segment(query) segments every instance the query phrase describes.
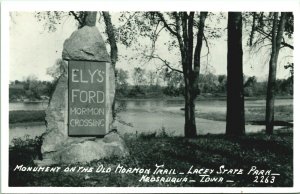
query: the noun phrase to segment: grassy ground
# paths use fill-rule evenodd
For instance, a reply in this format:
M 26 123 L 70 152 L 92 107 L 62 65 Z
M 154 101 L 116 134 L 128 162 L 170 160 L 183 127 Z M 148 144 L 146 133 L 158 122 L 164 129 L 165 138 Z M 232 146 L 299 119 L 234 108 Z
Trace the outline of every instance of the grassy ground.
M 15 166 L 20 164 L 33 166 L 33 159 L 40 158 L 40 139 L 30 140 L 25 141 L 19 140 L 15 140 L 15 146 L 10 148 L 9 159 L 9 186 L 73 186 L 77 187 L 94 186 L 159 186 L 215 186 L 220 187 L 229 186 L 250 187 L 254 186 L 259 187 L 280 186 L 284 187 L 293 185 L 293 135 L 290 127 L 285 130 L 277 131 L 275 135 L 270 136 L 260 133 L 252 134 L 239 138 L 228 138 L 223 135 L 211 135 L 199 136 L 193 139 L 189 139 L 181 137 L 169 137 L 163 133 L 158 135 L 152 134 L 143 134 L 137 137 L 133 136 L 125 136 L 124 138 L 130 152 L 130 156 L 125 158 L 116 158 L 94 161 L 88 164 L 78 164 L 73 166 L 97 167 L 102 164 L 113 169 L 119 164 L 125 167 L 137 167 L 154 169 L 156 164 L 164 164 L 166 168 L 174 168 L 182 172 L 187 172 L 192 165 L 196 168 L 210 168 L 218 170 L 221 165 L 225 165 L 226 168 L 241 168 L 247 171 L 253 166 L 257 166 L 258 169 L 271 169 L 273 173 L 279 173 L 274 183 L 253 183 L 255 176 L 239 175 L 223 175 L 224 179 L 230 179 L 235 181 L 231 183 L 201 183 L 199 175 L 188 175 L 189 179 L 197 180 L 196 182 L 178 183 L 151 183 L 139 182 L 141 175 L 137 174 L 94 173 L 66 173 L 62 172 L 54 173 L 38 172 L 40 173 L 28 172 L 13 172 Z M 63 168 L 70 165 L 61 165 Z M 186 175 L 175 175 L 181 177 Z

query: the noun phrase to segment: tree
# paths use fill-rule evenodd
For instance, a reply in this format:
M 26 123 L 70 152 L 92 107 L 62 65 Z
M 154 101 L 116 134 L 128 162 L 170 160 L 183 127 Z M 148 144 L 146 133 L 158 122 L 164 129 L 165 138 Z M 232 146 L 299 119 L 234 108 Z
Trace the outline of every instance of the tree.
M 172 96 L 177 96 L 185 94 L 183 93 L 184 89 L 183 74 L 175 71 L 169 71 L 167 67 L 164 72 L 163 77 L 164 81 L 166 81 L 167 85 L 168 86 L 164 89 L 164 93 L 167 95 Z
M 266 133 L 271 134 L 273 133 L 274 119 L 274 110 L 275 90 L 276 76 L 277 62 L 279 54 L 280 49 L 285 48 L 292 50 L 294 49 L 292 43 L 294 28 L 294 17 L 292 12 L 281 12 L 280 20 L 278 22 L 279 12 L 273 12 L 266 14 L 262 12 L 258 13 L 254 12 L 255 13 L 251 13 L 253 22 L 252 23 L 251 31 L 249 40 L 250 46 L 258 47 L 259 49 L 265 46 L 271 45 L 270 59 L 269 62 L 269 74 L 267 86 L 266 111 Z M 256 31 L 258 34 L 255 38 L 254 34 Z
M 212 73 L 207 73 L 205 74 L 200 74 L 199 84 L 200 88 L 200 89 L 202 92 L 203 93 L 213 93 L 217 91 L 218 81 L 218 80 L 217 76 Z
M 218 92 L 220 93 L 224 93 L 226 92 L 227 82 L 227 76 L 225 75 L 218 75 L 218 80 L 219 84 L 218 87 Z
M 290 71 L 290 76 L 286 81 L 289 88 L 289 94 L 291 94 L 292 96 L 293 92 L 293 84 L 294 80 L 293 82 L 294 78 L 294 63 L 289 63 L 283 67 L 286 69 L 289 69 Z
M 144 47 L 146 52 L 142 51 L 141 53 L 148 61 L 153 60 L 160 61 L 162 65 L 173 71 L 183 74 L 184 86 L 185 108 L 185 118 L 184 131 L 185 137 L 194 137 L 198 134 L 196 133 L 195 112 L 195 102 L 196 98 L 200 92 L 198 87 L 200 70 L 200 61 L 203 42 L 205 43 L 208 51 L 205 56 L 207 56 L 209 52 L 207 37 L 218 37 L 219 35 L 215 29 L 205 25 L 205 23 L 208 13 L 206 12 L 195 12 L 146 12 L 122 13 L 120 20 L 122 22 L 126 21 L 120 32 L 123 44 L 127 46 L 135 42 L 139 45 L 137 34 L 143 38 L 148 37 L 152 43 Z M 177 51 L 173 58 L 172 62 L 169 62 L 162 53 L 156 53 L 156 42 L 160 37 L 164 37 L 166 48 L 170 51 Z M 206 36 L 204 34 L 204 29 L 206 29 Z M 164 35 L 170 36 L 166 39 Z M 161 33 L 168 33 L 162 35 Z M 210 15 L 215 15 L 211 13 Z
M 227 103 L 226 126 L 226 135 L 235 136 L 239 136 L 244 134 L 245 132 L 244 103 L 243 78 L 243 61 L 242 38 L 242 16 L 241 12 L 228 12 L 228 51 L 227 58 Z
M 146 81 L 145 74 L 145 69 L 143 69 L 139 67 L 135 67 L 133 72 L 132 76 L 135 86 L 138 86 L 145 85 Z
M 256 94 L 257 78 L 254 76 L 250 76 L 252 77 L 248 77 L 244 84 L 244 92 L 245 96 L 254 96 Z M 246 80 L 245 76 L 244 77 Z
M 54 65 L 48 68 L 47 69 L 47 74 L 53 78 L 53 81 L 51 83 L 47 84 L 47 93 L 50 97 L 51 100 L 52 96 L 52 95 L 58 82 L 59 78 L 63 75 L 67 75 L 67 64 L 64 60 L 60 59 L 57 59 Z
M 106 32 L 108 37 L 108 41 L 110 45 L 110 52 L 111 62 L 114 69 L 116 64 L 116 63 L 118 59 L 118 49 L 116 40 L 115 36 L 116 36 L 115 30 L 113 26 L 109 12 L 105 11 L 103 11 L 102 14 L 105 22 L 106 28 Z
M 274 110 L 275 92 L 276 76 L 277 62 L 280 48 L 282 43 L 284 28 L 286 20 L 286 13 L 282 12 L 280 18 L 279 25 L 278 22 L 278 12 L 275 12 L 271 15 L 273 15 L 273 21 L 271 38 L 272 40 L 272 46 L 271 55 L 269 63 L 269 73 L 267 90 L 266 107 L 266 132 L 267 134 L 271 134 L 273 133 L 274 123 Z
M 122 29 L 122 34 L 131 37 L 133 30 L 135 37 L 137 33 L 142 37 L 148 37 L 152 41 L 151 48 L 147 47 L 145 48 L 150 50 L 150 54 L 142 53 L 149 61 L 153 59 L 160 61 L 163 65 L 172 71 L 175 71 L 183 74 L 184 86 L 185 108 L 185 118 L 184 131 L 185 137 L 194 137 L 198 134 L 196 133 L 195 112 L 195 102 L 196 98 L 199 93 L 198 83 L 200 70 L 200 63 L 202 47 L 204 40 L 208 48 L 207 40 L 204 34 L 204 28 L 209 29 L 204 25 L 208 14 L 207 12 L 140 12 L 136 12 L 127 17 L 125 17 L 127 26 Z M 166 36 L 170 34 L 170 38 L 165 45 L 167 46 L 168 50 L 176 50 L 178 54 L 175 57 L 179 56 L 179 61 L 180 67 L 176 67 L 177 63 L 171 63 L 157 54 L 155 52 L 155 44 L 162 32 L 167 32 Z M 132 43 L 131 39 L 130 39 L 124 43 Z
M 127 81 L 129 77 L 128 72 L 128 71 L 121 69 L 116 69 L 116 93 L 123 95 L 126 95 L 127 93 L 128 83 Z
M 294 63 L 289 63 L 283 67 L 286 69 L 289 69 L 290 71 L 290 77 L 293 81 L 294 75 Z
M 146 75 L 148 83 L 149 86 L 153 86 L 156 78 L 156 72 L 154 71 L 148 70 L 150 71 L 147 71 Z
M 40 82 L 38 80 L 37 76 L 33 74 L 30 75 L 26 77 L 24 87 L 25 93 L 28 98 L 32 100 L 39 99 L 40 97 L 40 87 L 39 89 Z
M 207 16 L 207 12 L 202 12 L 197 16 L 199 21 L 195 22 L 195 12 L 174 12 L 170 13 L 169 18 L 173 19 L 175 28 L 170 23 L 162 13 L 158 12 L 156 14 L 159 19 L 159 21 L 163 23 L 164 27 L 168 30 L 171 35 L 175 36 L 178 42 L 181 59 L 182 71 L 184 79 L 185 89 L 184 95 L 185 97 L 185 123 L 184 127 L 185 137 L 194 137 L 198 134 L 196 132 L 195 111 L 195 100 L 198 94 L 199 94 L 198 83 L 200 68 L 200 57 L 204 35 L 205 21 Z M 194 26 L 196 26 L 196 44 L 194 47 Z
M 128 71 L 121 69 L 116 69 L 116 75 L 117 73 L 116 78 L 117 76 L 116 82 L 117 86 L 123 87 L 122 86 L 128 85 L 127 79 L 129 78 Z
M 244 17 L 244 18 L 246 22 L 245 23 L 251 23 L 251 29 L 250 29 L 248 45 L 254 47 L 258 47 L 258 50 L 259 49 L 270 44 L 268 44 L 270 41 L 272 46 L 272 40 L 273 18 L 274 20 L 273 14 L 275 13 L 256 12 L 252 12 L 250 13 L 246 13 Z M 294 17 L 292 12 L 284 12 L 286 19 L 285 18 L 284 30 L 284 34 L 286 38 L 282 39 L 280 43 L 281 47 L 283 48 L 287 48 L 293 50 L 294 48 L 291 41 L 293 37 L 294 27 Z M 252 21 L 250 22 L 249 19 L 250 21 L 252 17 Z
M 47 74 L 53 78 L 55 82 L 57 80 L 58 80 L 60 76 L 67 73 L 67 65 L 65 61 L 61 59 L 57 59 L 54 65 L 48 68 L 47 69 Z
M 200 66 L 200 57 L 202 46 L 202 42 L 206 39 L 204 35 L 205 21 L 208 13 L 206 12 L 197 13 L 193 12 L 168 12 L 164 13 L 160 12 L 153 12 L 144 14 L 145 19 L 150 19 L 149 25 L 155 28 L 154 32 L 149 35 L 153 42 L 152 48 L 155 47 L 155 43 L 158 37 L 158 35 L 164 28 L 175 40 L 170 44 L 178 45 L 178 49 L 180 53 L 181 65 L 181 70 L 175 68 L 170 65 L 170 63 L 162 59 L 158 56 L 152 55 L 148 58 L 154 58 L 158 59 L 162 61 L 164 65 L 173 71 L 179 72 L 183 74 L 184 83 L 185 87 L 184 93 L 185 101 L 185 120 L 184 131 L 185 137 L 194 137 L 198 134 L 196 133 L 195 112 L 195 102 L 196 98 L 199 93 L 198 82 L 199 78 Z M 142 31 L 144 36 L 145 32 Z M 160 25 L 163 28 L 159 28 Z M 195 41 L 193 40 L 195 35 Z

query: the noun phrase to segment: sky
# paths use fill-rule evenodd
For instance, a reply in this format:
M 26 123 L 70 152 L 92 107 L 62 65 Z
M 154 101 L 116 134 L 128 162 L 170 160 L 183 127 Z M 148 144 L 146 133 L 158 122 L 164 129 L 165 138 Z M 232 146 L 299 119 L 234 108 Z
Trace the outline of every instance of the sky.
M 61 20 L 61 24 L 57 25 L 57 31 L 51 32 L 44 28 L 45 21 L 38 21 L 33 12 L 15 12 L 11 14 L 10 27 L 10 55 L 9 80 L 23 80 L 29 76 L 34 75 L 41 80 L 53 80 L 50 76 L 46 74 L 48 68 L 54 65 L 55 61 L 61 57 L 64 41 L 77 29 L 75 21 L 72 17 L 66 17 Z M 201 69 L 201 73 L 206 72 L 211 72 L 217 74 L 226 74 L 227 57 L 226 26 L 226 18 L 219 24 L 223 29 L 222 36 L 218 39 L 209 40 L 209 49 L 210 53 L 208 57 L 201 58 L 202 62 Z M 143 44 L 138 48 L 139 52 L 133 49 L 118 44 L 119 52 L 119 60 L 117 64 L 117 68 L 121 68 L 130 72 L 136 67 L 142 67 L 146 69 L 155 70 L 162 65 L 159 61 L 153 61 L 146 63 L 140 59 L 139 53 L 148 42 L 150 41 L 139 39 Z M 248 76 L 255 76 L 260 80 L 264 80 L 267 78 L 269 49 L 263 49 L 258 53 L 250 54 L 248 47 L 244 46 L 244 73 Z M 156 44 L 157 53 L 161 57 L 167 59 L 174 64 L 178 64 L 178 53 L 168 51 L 166 47 L 163 43 L 169 39 L 169 35 L 163 31 Z M 277 78 L 287 78 L 290 72 L 284 68 L 285 63 L 292 60 L 290 51 L 282 48 L 277 71 Z M 117 26 L 122 25 L 118 20 L 119 13 L 112 13 L 112 22 Z M 206 53 L 208 51 L 204 46 L 202 53 Z M 102 26 L 98 26 L 100 32 L 103 32 Z M 129 61 L 128 58 L 134 58 Z

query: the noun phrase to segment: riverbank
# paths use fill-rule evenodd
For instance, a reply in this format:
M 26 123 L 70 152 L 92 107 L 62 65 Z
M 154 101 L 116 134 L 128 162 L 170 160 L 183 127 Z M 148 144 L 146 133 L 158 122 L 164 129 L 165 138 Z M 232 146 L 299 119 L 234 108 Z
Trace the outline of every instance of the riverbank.
M 164 167 L 170 169 L 176 169 L 177 175 L 170 175 L 172 177 L 186 177 L 193 182 L 181 182 L 177 183 L 167 182 L 150 182 L 140 181 L 143 174 L 127 173 L 114 173 L 114 171 L 107 173 L 91 172 L 75 173 L 68 173 L 61 171 L 56 173 L 42 172 L 24 172 L 12 171 L 17 165 L 34 166 L 33 160 L 40 157 L 40 148 L 41 142 L 39 138 L 33 140 L 21 141 L 17 141 L 15 146 L 10 147 L 9 162 L 9 186 L 53 186 L 76 187 L 102 187 L 106 186 L 115 187 L 145 187 L 150 186 L 159 187 L 170 186 L 175 187 L 179 186 L 192 187 L 285 187 L 293 186 L 293 136 L 291 128 L 285 128 L 287 129 L 275 131 L 275 134 L 270 136 L 263 133 L 247 134 L 249 135 L 239 138 L 228 138 L 223 135 L 204 135 L 191 139 L 180 137 L 170 137 L 163 133 L 155 134 L 125 135 L 124 139 L 131 155 L 125 158 L 113 158 L 94 161 L 87 164 L 65 165 L 58 165 L 63 169 L 68 166 L 79 167 L 79 166 L 96 168 L 102 165 L 106 168 L 116 169 L 119 164 L 126 168 L 141 168 L 150 169 L 152 173 L 155 169 L 155 165 L 165 165 Z M 245 173 L 240 175 L 233 175 L 227 174 L 214 176 L 222 177 L 226 180 L 232 180 L 232 182 L 200 182 L 201 177 L 197 174 L 187 174 L 189 168 L 206 168 L 218 170 L 222 164 L 227 168 L 240 169 L 244 169 Z M 254 165 L 258 169 L 264 170 L 270 169 L 273 173 L 280 174 L 275 178 L 272 184 L 269 180 L 273 177 L 268 177 L 268 183 L 255 182 L 255 176 L 250 176 L 246 174 Z M 183 172 L 184 174 L 178 174 L 178 172 Z M 159 175 L 165 177 L 169 175 Z M 152 174 L 151 176 L 158 177 Z
M 49 101 L 48 97 L 47 99 L 37 100 L 23 99 L 11 99 L 10 98 L 9 103 L 48 103 Z

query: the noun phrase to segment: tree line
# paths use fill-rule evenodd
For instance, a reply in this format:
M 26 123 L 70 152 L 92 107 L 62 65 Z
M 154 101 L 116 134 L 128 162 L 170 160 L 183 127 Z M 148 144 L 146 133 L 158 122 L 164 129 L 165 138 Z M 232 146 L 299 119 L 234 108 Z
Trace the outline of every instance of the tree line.
M 31 101 L 44 100 L 48 100 L 52 93 L 54 89 L 54 85 L 53 81 L 43 81 L 39 80 L 36 76 L 32 75 L 30 76 L 29 76 L 23 80 L 16 80 L 11 82 L 9 86 L 9 100 L 10 102 L 21 101 Z
M 161 98 L 165 96 L 170 97 L 183 97 L 184 93 L 184 83 L 182 77 L 182 75 L 176 72 L 169 72 L 165 70 L 158 72 L 151 70 L 147 70 L 139 67 L 135 67 L 132 72 L 120 68 L 116 68 L 116 98 L 133 98 L 137 97 L 144 98 Z M 46 99 L 50 98 L 55 86 L 55 81 L 40 81 L 35 75 L 31 75 L 23 80 L 15 80 L 10 83 L 9 91 L 9 98 L 10 102 L 27 99 L 32 101 Z M 200 95 L 208 98 L 211 97 L 226 97 L 227 87 L 227 75 L 216 75 L 212 73 L 202 74 L 200 72 L 199 79 L 199 90 L 201 91 Z M 257 77 L 253 76 L 248 77 L 244 75 L 244 91 L 245 97 L 265 97 L 267 90 L 267 81 L 257 81 Z M 276 79 L 275 94 L 281 96 L 293 96 L 293 78 L 292 75 L 286 79 Z M 60 65 L 63 61 L 58 59 L 54 66 L 48 68 L 47 73 L 55 80 L 59 79 L 59 75 L 63 73 L 64 68 L 60 69 Z M 131 78 L 133 81 L 129 82 Z
M 127 70 L 116 68 L 116 97 L 162 97 L 162 95 L 176 97 L 184 96 L 184 84 L 182 74 L 172 71 L 163 70 L 158 72 L 151 70 L 147 70 L 140 67 L 135 67 L 131 73 Z M 200 72 L 198 84 L 201 96 L 210 97 L 225 97 L 227 92 L 227 75 L 216 75 L 212 73 L 201 74 Z M 243 85 L 245 97 L 265 97 L 267 92 L 267 81 L 258 81 L 256 76 L 249 76 L 243 75 Z M 277 79 L 275 85 L 275 94 L 281 96 L 289 96 L 293 95 L 293 78 L 292 75 L 285 79 Z M 133 80 L 131 84 L 130 79 Z
M 55 19 L 60 20 L 65 13 L 71 16 L 78 22 L 78 28 L 85 26 L 94 26 L 97 21 L 105 24 L 105 32 L 110 48 L 111 59 L 114 69 L 118 59 L 118 54 L 117 39 L 119 43 L 129 47 L 138 42 L 138 37 L 142 37 L 150 39 L 152 44 L 147 47 L 149 52 L 143 52 L 142 54 L 146 60 L 157 60 L 161 61 L 162 65 L 170 70 L 181 74 L 183 85 L 185 104 L 185 120 L 184 131 L 186 137 L 195 137 L 197 134 L 195 118 L 195 101 L 197 97 L 201 92 L 199 85 L 200 75 L 200 70 L 203 56 L 209 55 L 209 39 L 218 38 L 218 33 L 219 29 L 209 24 L 214 24 L 219 23 L 220 18 L 227 14 L 227 82 L 226 80 L 227 100 L 226 135 L 233 136 L 240 136 L 245 134 L 244 101 L 245 91 L 244 91 L 243 56 L 243 39 L 248 38 L 247 46 L 257 50 L 257 52 L 264 47 L 270 49 L 269 60 L 269 71 L 267 84 L 266 105 L 266 131 L 269 135 L 273 133 L 274 120 L 274 108 L 276 81 L 276 73 L 279 53 L 283 49 L 293 49 L 292 41 L 293 37 L 293 26 L 294 20 L 293 13 L 289 12 L 244 12 L 235 12 L 221 13 L 219 18 L 213 17 L 216 13 L 202 12 L 125 12 L 121 14 L 119 21 L 123 21 L 123 25 L 117 28 L 112 24 L 111 17 L 109 12 L 46 12 L 46 17 L 42 17 L 43 13 L 37 13 L 37 18 L 49 18 L 49 28 L 55 26 Z M 170 40 L 165 45 L 170 50 L 175 50 L 180 59 L 178 64 L 175 66 L 166 59 L 162 58 L 157 52 L 156 45 L 158 39 L 162 31 L 167 32 Z M 243 26 L 245 27 L 247 34 L 243 34 Z M 204 54 L 204 46 L 208 52 Z M 100 19 L 96 20 L 98 14 L 100 15 Z

